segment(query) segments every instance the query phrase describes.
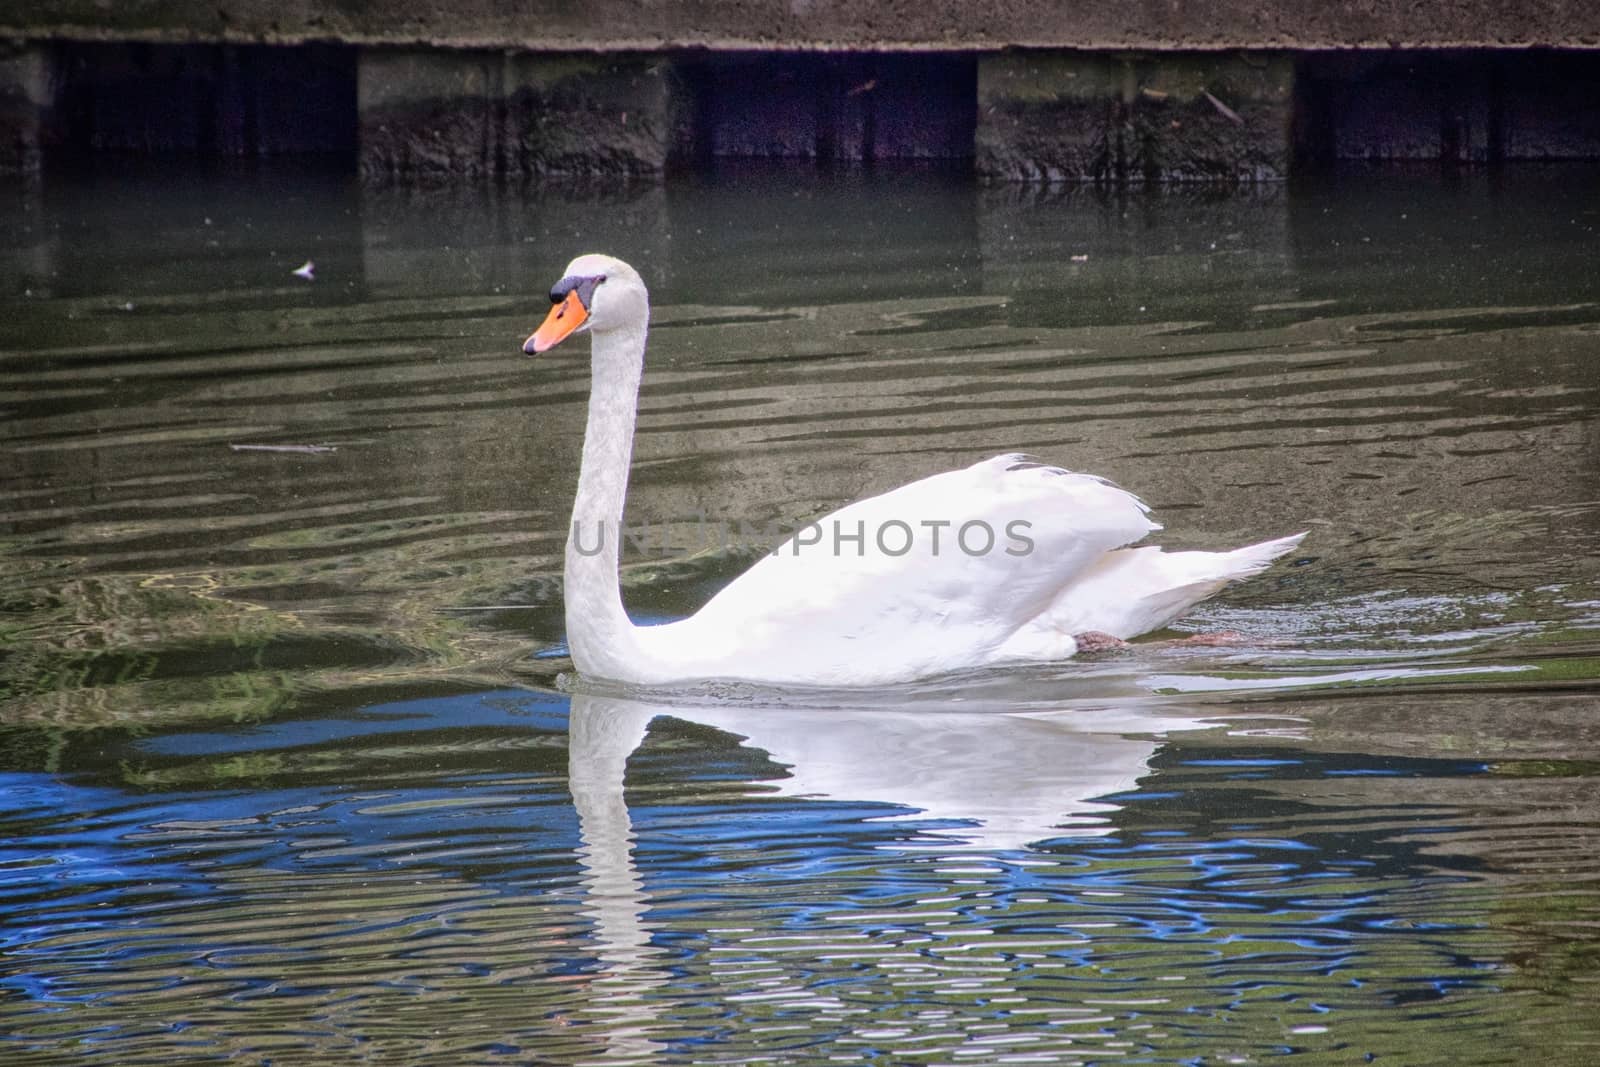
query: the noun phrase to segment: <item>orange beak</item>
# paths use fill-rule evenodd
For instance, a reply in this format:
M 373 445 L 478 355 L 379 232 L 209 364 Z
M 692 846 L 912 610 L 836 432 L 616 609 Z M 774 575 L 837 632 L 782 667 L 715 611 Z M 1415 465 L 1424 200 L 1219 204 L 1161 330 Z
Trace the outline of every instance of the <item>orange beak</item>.
M 576 290 L 567 293 L 563 300 L 554 306 L 542 324 L 524 343 L 523 351 L 528 354 L 543 353 L 561 342 L 583 325 L 588 317 L 588 312 Z

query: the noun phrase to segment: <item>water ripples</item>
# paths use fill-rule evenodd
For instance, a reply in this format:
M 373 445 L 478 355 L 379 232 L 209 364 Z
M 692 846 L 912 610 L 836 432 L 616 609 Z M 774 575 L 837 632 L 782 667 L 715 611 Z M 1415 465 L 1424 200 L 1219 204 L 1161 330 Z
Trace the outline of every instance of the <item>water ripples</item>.
M 1573 822 L 1547 816 L 1553 797 L 1530 767 L 1410 755 L 1364 756 L 1317 746 L 1322 710 L 1297 706 L 1300 739 L 1240 743 L 1225 724 L 1250 715 L 1212 707 L 1208 722 L 1142 743 L 1138 779 L 1109 794 L 1103 779 L 1065 773 L 1050 795 L 1058 813 L 1070 811 L 1073 788 L 1100 795 L 1099 823 L 1053 830 L 1044 811 L 1028 849 L 996 848 L 987 831 L 1030 809 L 1025 793 L 966 812 L 858 802 L 871 783 L 835 778 L 832 794 L 785 738 L 817 732 L 810 713 L 756 715 L 713 703 L 665 708 L 494 692 L 373 708 L 364 719 L 285 721 L 276 742 L 252 729 L 127 740 L 112 753 L 71 753 L 77 785 L 13 774 L 0 879 L 13 903 L 5 953 L 18 964 L 0 1001 L 16 1063 L 69 1037 L 138 1063 L 186 1046 L 205 1054 L 343 1058 L 371 1046 L 404 1063 L 440 1056 L 486 1061 L 702 1062 L 810 1055 L 942 1061 L 1096 1062 L 1110 1056 L 1171 1061 L 1284 1046 L 1335 1055 L 1411 1056 L 1417 1027 L 1458 1026 L 1476 1032 L 1560 1009 L 1510 958 L 1550 935 L 1531 931 L 1548 900 L 1592 901 L 1593 853 L 1566 846 Z M 1076 713 L 1057 716 L 1063 754 L 1132 743 Z M 829 724 L 858 749 L 900 725 L 891 706 Z M 981 754 L 946 764 L 949 796 L 1005 771 Z M 256 766 L 223 792 L 194 786 L 275 750 L 300 751 L 300 760 Z M 117 800 L 130 762 L 156 781 L 193 785 Z M 997 708 L 983 711 L 996 731 L 1027 727 Z M 1523 920 L 1508 912 L 1507 878 L 1520 882 Z M 739 715 L 767 736 L 740 743 Z
M 1293 1053 L 1321 1062 L 1587 1062 L 1592 1057 L 1594 923 L 1600 911 L 1593 692 L 1600 673 L 1600 511 L 1589 190 L 1536 175 L 1519 198 L 1465 180 L 1449 189 L 1112 199 L 1089 191 L 982 190 L 924 175 L 850 179 L 801 197 L 771 174 L 594 198 L 433 197 L 225 180 L 175 195 L 133 183 L 6 202 L 23 246 L 1 260 L 0 411 L 0 1058 L 9 1064 L 227 1059 L 280 1063 L 1245 1063 Z M 651 697 L 564 685 L 559 561 L 581 441 L 587 370 L 582 358 L 526 359 L 517 349 L 578 235 L 644 265 L 657 301 L 629 517 L 662 535 L 629 547 L 625 595 L 641 618 L 687 613 L 760 550 L 692 541 L 706 520 L 795 526 L 856 497 L 999 450 L 1026 449 L 1137 489 L 1169 525 L 1162 543 L 1189 548 L 1311 529 L 1301 555 L 1184 621 L 1243 635 L 1232 648 L 1167 648 L 873 694 L 769 693 L 735 685 Z M 309 253 L 319 281 L 283 284 Z

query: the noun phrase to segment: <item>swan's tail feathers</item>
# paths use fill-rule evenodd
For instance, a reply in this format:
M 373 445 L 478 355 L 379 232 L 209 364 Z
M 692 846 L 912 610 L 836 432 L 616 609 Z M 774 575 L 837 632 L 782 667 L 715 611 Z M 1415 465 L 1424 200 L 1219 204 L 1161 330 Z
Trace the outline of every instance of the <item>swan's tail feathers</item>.
M 1139 634 L 1166 627 L 1196 605 L 1220 591 L 1229 584 L 1261 573 L 1275 560 L 1293 550 L 1306 537 L 1305 532 L 1224 552 L 1170 553 L 1165 560 L 1202 575 L 1198 579 L 1146 594 L 1132 614 Z
M 1040 620 L 1067 634 L 1096 631 L 1127 639 L 1167 626 L 1191 608 L 1231 583 L 1260 573 L 1276 559 L 1293 550 L 1306 535 L 1302 533 L 1225 552 L 1195 551 L 1167 552 L 1153 545 L 1109 552 L 1095 567 L 1062 589 Z
M 1218 578 L 1224 581 L 1239 580 L 1262 572 L 1275 560 L 1288 553 L 1299 545 L 1309 531 L 1303 531 L 1296 534 L 1217 554 Z

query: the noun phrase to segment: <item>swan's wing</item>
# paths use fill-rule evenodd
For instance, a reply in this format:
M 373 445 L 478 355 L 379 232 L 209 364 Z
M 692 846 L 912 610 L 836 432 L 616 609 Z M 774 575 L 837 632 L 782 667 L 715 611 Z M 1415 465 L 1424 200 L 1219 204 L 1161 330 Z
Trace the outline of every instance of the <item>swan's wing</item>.
M 691 619 L 672 627 L 673 656 L 716 657 L 705 645 L 737 645 L 739 674 L 778 680 L 787 675 L 824 681 L 885 681 L 982 664 L 1006 637 L 1049 606 L 1061 588 L 1108 552 L 1137 540 L 1156 527 L 1139 499 L 1104 480 L 1040 463 L 1020 454 L 1008 454 L 927 478 L 844 507 L 799 532 L 719 593 Z

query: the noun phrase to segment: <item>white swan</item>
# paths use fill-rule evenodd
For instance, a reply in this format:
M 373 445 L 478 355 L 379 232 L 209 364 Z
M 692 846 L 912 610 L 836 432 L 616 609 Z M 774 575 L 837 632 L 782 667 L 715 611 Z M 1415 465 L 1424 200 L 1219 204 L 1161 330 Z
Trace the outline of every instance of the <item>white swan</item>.
M 1166 552 L 1156 547 L 1126 548 L 1158 527 L 1135 496 L 1097 477 L 1065 471 L 1016 454 L 1001 455 L 850 504 L 802 530 L 722 590 L 691 618 L 639 628 L 623 610 L 618 577 L 620 534 L 649 318 L 647 289 L 634 269 L 612 256 L 586 255 L 574 259 L 550 293 L 554 308 L 522 349 L 540 354 L 581 329 L 592 333 L 592 385 L 578 485 L 565 556 L 565 613 L 569 649 L 577 671 L 585 677 L 651 686 L 715 679 L 807 686 L 876 686 L 987 666 L 1066 659 L 1078 652 L 1084 635 L 1125 639 L 1162 627 L 1230 581 L 1255 574 L 1299 543 L 1303 533 L 1226 552 Z

